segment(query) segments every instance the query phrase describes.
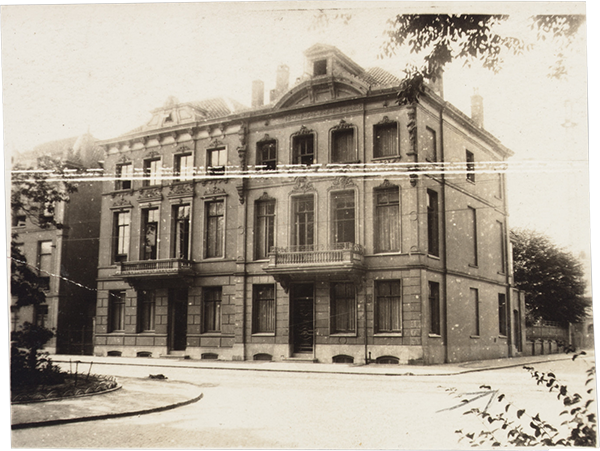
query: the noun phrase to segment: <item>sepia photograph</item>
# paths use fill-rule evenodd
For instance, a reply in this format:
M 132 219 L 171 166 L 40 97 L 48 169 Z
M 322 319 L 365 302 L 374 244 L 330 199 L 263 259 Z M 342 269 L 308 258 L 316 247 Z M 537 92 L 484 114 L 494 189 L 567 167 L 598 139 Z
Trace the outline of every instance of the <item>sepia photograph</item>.
M 7 391 L 10 447 L 25 449 L 430 449 L 598 447 L 592 280 L 592 201 L 589 135 L 596 125 L 590 119 L 588 32 L 595 25 L 585 2 L 216 1 L 212 2 L 16 4 L 0 6 L 5 196 Z

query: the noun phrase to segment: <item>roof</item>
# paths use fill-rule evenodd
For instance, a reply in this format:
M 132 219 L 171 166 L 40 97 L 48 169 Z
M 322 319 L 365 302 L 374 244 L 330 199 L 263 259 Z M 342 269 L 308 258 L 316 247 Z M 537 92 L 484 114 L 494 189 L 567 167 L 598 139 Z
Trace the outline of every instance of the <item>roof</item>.
M 401 82 L 401 80 L 392 74 L 385 70 L 378 67 L 366 69 L 366 71 L 359 77 L 368 84 L 372 86 L 398 86 Z

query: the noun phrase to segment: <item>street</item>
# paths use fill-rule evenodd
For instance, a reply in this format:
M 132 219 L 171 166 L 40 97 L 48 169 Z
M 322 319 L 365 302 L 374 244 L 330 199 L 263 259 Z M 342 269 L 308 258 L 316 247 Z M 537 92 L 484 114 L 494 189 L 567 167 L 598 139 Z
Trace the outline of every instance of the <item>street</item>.
M 200 386 L 204 396 L 200 401 L 174 410 L 135 417 L 12 431 L 12 447 L 20 448 L 240 448 L 435 449 L 471 448 L 467 440 L 459 441 L 458 429 L 477 433 L 484 428 L 481 421 L 473 415 L 463 415 L 466 408 L 447 410 L 461 402 L 451 394 L 480 392 L 482 384 L 497 389 L 518 408 L 526 409 L 532 415 L 538 413 L 554 425 L 563 406 L 543 385 L 538 386 L 529 373 L 520 367 L 515 367 L 449 376 L 389 376 L 291 373 L 224 370 L 161 368 L 160 372 L 172 380 L 189 382 Z M 570 392 L 577 391 L 585 397 L 585 373 L 593 359 L 575 359 L 535 364 L 537 371 L 554 372 L 560 381 L 568 386 Z M 146 366 L 98 365 L 95 372 L 130 377 L 146 377 L 157 370 Z M 485 397 L 471 403 L 470 407 L 485 408 L 490 397 Z

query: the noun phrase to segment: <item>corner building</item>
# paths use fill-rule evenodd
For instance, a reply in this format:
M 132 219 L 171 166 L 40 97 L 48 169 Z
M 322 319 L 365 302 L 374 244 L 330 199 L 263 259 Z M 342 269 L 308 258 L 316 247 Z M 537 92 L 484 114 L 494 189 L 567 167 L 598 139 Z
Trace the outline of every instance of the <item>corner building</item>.
M 524 331 L 523 298 L 512 286 L 504 176 L 498 169 L 512 153 L 482 128 L 482 100 L 474 95 L 471 119 L 443 100 L 440 82 L 430 85 L 417 104 L 397 106 L 398 78 L 380 69 L 365 70 L 334 47 L 317 44 L 306 51 L 306 75 L 289 88 L 287 67 L 280 65 L 269 105 L 263 105 L 263 83 L 254 82 L 251 109 L 225 98 L 179 104 L 174 98 L 155 111 L 149 123 L 123 136 L 102 142 L 106 151 L 104 192 L 102 204 L 95 353 L 99 355 L 146 356 L 186 356 L 197 359 L 248 360 L 305 360 L 347 363 L 439 363 L 514 356 L 521 352 Z

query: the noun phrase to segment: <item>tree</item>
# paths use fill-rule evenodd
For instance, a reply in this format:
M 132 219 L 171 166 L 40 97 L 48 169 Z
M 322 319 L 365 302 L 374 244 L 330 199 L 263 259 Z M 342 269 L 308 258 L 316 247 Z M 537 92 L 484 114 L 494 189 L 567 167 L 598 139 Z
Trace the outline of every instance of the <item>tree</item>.
M 56 207 L 60 202 L 69 202 L 69 195 L 77 191 L 75 184 L 69 181 L 67 177 L 73 173 L 66 170 L 60 161 L 47 157 L 43 157 L 38 160 L 38 168 L 27 168 L 17 165 L 12 169 L 11 210 L 13 215 L 24 215 L 33 225 L 43 229 L 64 227 L 56 218 Z M 39 352 L 53 336 L 53 332 L 45 327 L 25 322 L 19 330 L 11 332 L 11 383 L 13 387 L 24 383 L 24 379 L 28 379 L 30 383 L 35 383 L 46 368 L 40 368 L 40 362 L 47 362 L 47 359 L 40 359 Z M 46 298 L 43 280 L 36 268 L 28 263 L 18 244 L 18 233 L 11 233 L 11 294 L 15 301 L 14 306 L 18 309 L 28 306 L 38 306 L 45 303 Z
M 523 229 L 513 229 L 510 234 L 513 247 L 513 261 L 515 286 L 526 292 L 527 322 L 532 323 L 540 319 L 559 322 L 563 324 L 581 322 L 587 315 L 587 310 L 590 302 L 584 297 L 585 287 L 582 265 L 571 253 L 559 248 L 544 235 L 534 231 Z
M 446 65 L 453 61 L 461 60 L 468 67 L 475 61 L 480 61 L 485 68 L 498 72 L 502 67 L 505 53 L 520 54 L 534 49 L 537 43 L 551 39 L 555 45 L 555 61 L 550 65 L 548 76 L 558 78 L 566 76 L 565 52 L 575 40 L 578 32 L 585 20 L 584 15 L 536 15 L 529 18 L 529 26 L 536 36 L 532 43 L 519 36 L 514 36 L 502 26 L 509 20 L 509 15 L 467 15 L 445 14 L 407 14 L 398 16 L 388 21 L 388 28 L 385 32 L 387 39 L 383 44 L 381 57 L 394 55 L 398 48 L 407 45 L 411 52 L 422 56 L 423 62 L 422 67 L 412 66 L 405 69 L 406 75 L 399 92 L 399 102 L 403 104 L 415 102 L 423 92 L 425 80 L 435 81 L 442 73 Z

